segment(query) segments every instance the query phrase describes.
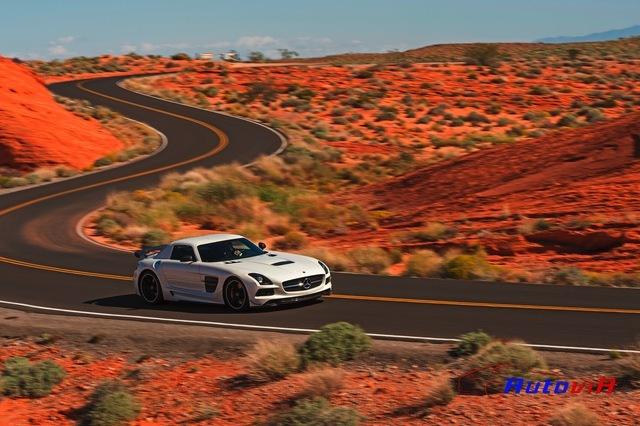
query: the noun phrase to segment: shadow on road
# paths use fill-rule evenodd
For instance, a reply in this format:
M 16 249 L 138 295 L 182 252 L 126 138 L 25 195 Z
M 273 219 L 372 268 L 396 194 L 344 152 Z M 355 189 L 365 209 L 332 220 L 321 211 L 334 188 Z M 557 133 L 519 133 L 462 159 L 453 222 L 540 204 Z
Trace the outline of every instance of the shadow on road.
M 125 294 L 86 301 L 83 303 L 93 305 L 109 307 L 123 308 L 133 310 L 140 310 L 164 312 L 178 312 L 198 314 L 248 314 L 233 311 L 223 305 L 192 302 L 169 302 L 158 305 L 150 305 L 145 303 L 140 297 L 135 294 Z M 322 299 L 284 305 L 267 307 L 252 308 L 248 313 L 256 313 L 256 314 L 299 309 L 312 305 L 322 303 Z

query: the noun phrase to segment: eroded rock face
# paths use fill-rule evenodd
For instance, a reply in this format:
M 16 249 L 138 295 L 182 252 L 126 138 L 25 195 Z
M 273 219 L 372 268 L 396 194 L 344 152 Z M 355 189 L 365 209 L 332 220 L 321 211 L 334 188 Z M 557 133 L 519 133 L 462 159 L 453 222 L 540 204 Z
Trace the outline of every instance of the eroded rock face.
M 626 235 L 622 232 L 616 232 L 600 230 L 594 231 L 576 231 L 570 230 L 558 229 L 538 232 L 525 236 L 527 241 L 550 247 L 558 251 L 580 253 L 591 253 L 608 251 L 621 246 L 626 242 Z
M 95 160 L 123 148 L 123 144 L 95 120 L 85 120 L 66 110 L 53 99 L 52 95 L 40 80 L 27 68 L 8 59 L 0 57 L 0 167 L 4 167 L 27 171 L 41 167 L 65 166 L 76 169 L 82 169 L 92 166 Z

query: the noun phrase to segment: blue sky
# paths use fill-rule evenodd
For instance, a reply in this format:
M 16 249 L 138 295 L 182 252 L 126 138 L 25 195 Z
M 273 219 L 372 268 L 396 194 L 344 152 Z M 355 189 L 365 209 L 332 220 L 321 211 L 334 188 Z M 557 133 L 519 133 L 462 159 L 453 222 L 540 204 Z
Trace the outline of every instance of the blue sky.
M 262 1 L 252 0 L 110 0 L 106 1 L 80 0 L 4 0 L 2 4 L 0 23 L 0 54 L 25 58 L 61 58 L 80 55 L 116 54 L 130 52 L 165 54 L 183 51 L 190 53 L 209 51 L 218 52 L 232 48 L 244 53 L 257 49 L 275 57 L 278 48 L 294 49 L 306 57 L 351 51 L 381 51 L 412 48 L 435 43 L 481 41 L 530 41 L 542 37 L 562 35 L 578 35 L 640 24 L 640 1 L 636 0 L 359 0 L 266 0 Z

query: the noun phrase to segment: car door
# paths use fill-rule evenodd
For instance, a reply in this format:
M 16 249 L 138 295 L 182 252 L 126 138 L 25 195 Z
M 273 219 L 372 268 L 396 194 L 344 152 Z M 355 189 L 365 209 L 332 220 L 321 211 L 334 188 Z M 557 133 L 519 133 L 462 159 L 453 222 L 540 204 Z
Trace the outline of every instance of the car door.
M 162 260 L 161 269 L 169 288 L 176 296 L 186 298 L 201 298 L 205 296 L 205 290 L 204 283 L 200 274 L 200 262 L 198 261 L 192 246 L 186 245 L 175 245 L 172 249 L 170 259 Z

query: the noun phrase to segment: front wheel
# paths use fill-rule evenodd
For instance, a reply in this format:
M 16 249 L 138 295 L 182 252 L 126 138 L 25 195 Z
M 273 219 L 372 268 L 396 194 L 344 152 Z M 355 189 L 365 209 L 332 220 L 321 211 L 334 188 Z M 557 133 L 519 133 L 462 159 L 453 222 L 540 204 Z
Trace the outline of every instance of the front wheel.
M 150 272 L 145 272 L 140 279 L 139 286 L 140 294 L 146 303 L 154 305 L 160 304 L 164 302 L 161 286 L 159 280 L 156 275 Z
M 248 310 L 250 304 L 249 301 L 249 296 L 245 286 L 238 278 L 231 278 L 226 284 L 224 288 L 224 301 L 226 305 L 233 310 L 239 312 Z

